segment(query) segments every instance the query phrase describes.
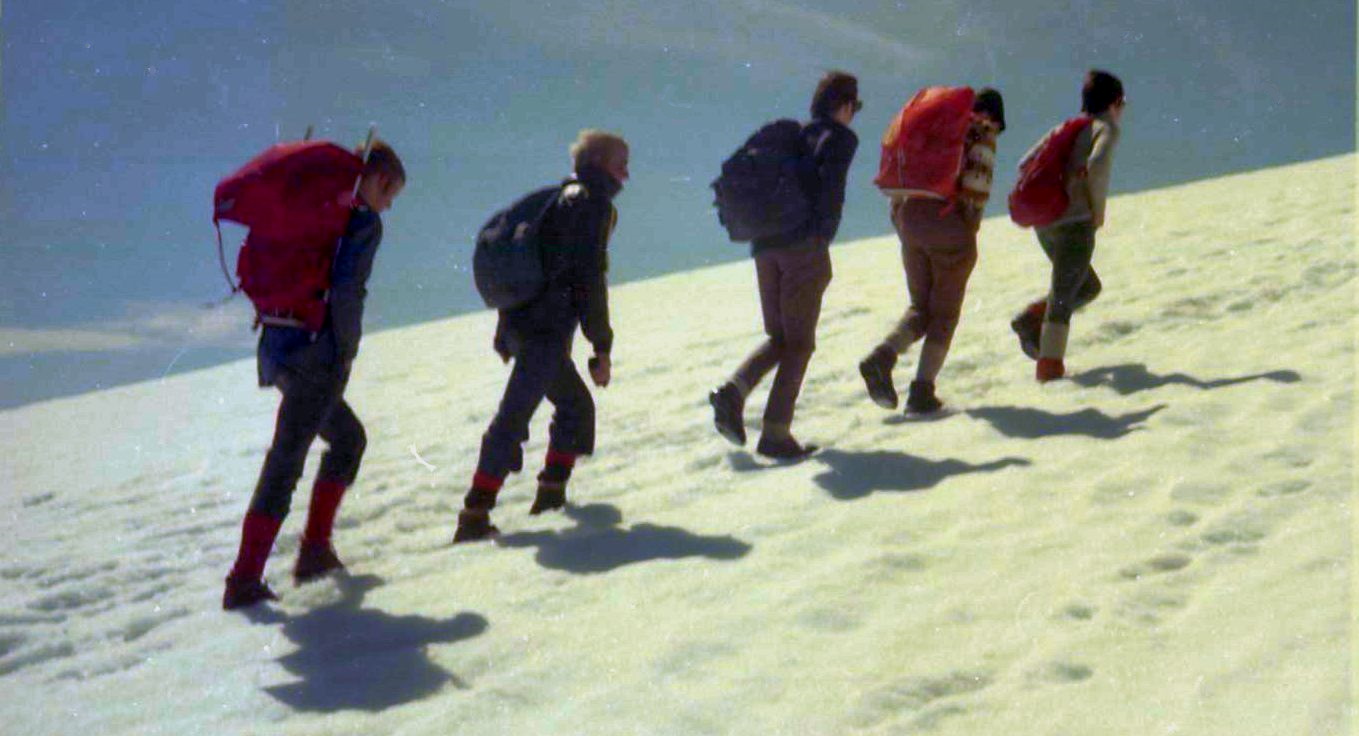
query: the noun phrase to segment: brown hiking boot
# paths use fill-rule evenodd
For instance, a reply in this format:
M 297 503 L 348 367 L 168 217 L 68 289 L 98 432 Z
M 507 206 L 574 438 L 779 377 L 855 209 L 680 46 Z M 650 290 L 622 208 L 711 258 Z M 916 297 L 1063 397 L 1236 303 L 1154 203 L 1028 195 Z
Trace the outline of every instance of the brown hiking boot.
M 252 606 L 264 601 L 278 600 L 278 597 L 262 579 L 246 579 L 230 576 L 226 578 L 222 605 L 224 610 L 232 610 Z
M 889 349 L 879 346 L 866 358 L 859 363 L 859 369 L 870 398 L 876 404 L 887 409 L 896 409 L 899 398 L 894 385 L 891 371 L 897 360 L 896 354 Z
M 935 395 L 935 387 L 933 382 L 916 380 L 910 384 L 906 408 L 907 413 L 914 414 L 927 414 L 937 412 L 942 408 L 943 404 Z
M 714 411 L 714 424 L 719 434 L 735 445 L 744 446 L 746 439 L 743 417 L 744 400 L 735 384 L 728 382 L 709 393 L 709 401 Z
M 319 578 L 333 571 L 346 569 L 344 565 L 335 552 L 330 543 L 313 543 L 303 542 L 299 549 L 293 573 L 293 578 L 296 586 Z
M 791 436 L 772 438 L 767 435 L 762 435 L 756 449 L 758 454 L 776 460 L 801 460 L 815 453 L 820 448 L 813 444 L 803 445 Z
M 537 515 L 545 512 L 564 508 L 566 501 L 566 493 L 565 484 L 557 484 L 546 482 L 540 482 L 535 499 L 530 510 L 530 515 Z
M 1021 349 L 1028 358 L 1038 360 L 1039 354 L 1042 325 L 1046 311 L 1046 302 L 1035 302 L 1028 307 L 1019 315 L 1012 320 L 1011 325 L 1012 330 L 1018 338 Z
M 453 540 L 454 544 L 479 541 L 489 539 L 500 534 L 499 529 L 490 523 L 489 510 L 477 508 L 465 508 L 458 514 L 458 523 Z

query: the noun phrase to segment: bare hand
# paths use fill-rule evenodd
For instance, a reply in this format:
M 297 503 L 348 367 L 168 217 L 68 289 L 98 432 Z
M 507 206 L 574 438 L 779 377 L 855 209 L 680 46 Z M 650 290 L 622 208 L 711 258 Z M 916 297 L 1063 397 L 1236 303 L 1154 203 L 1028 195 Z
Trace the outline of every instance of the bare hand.
M 611 363 L 609 355 L 597 355 L 591 358 L 588 363 L 589 373 L 594 384 L 600 387 L 607 387 L 611 379 Z

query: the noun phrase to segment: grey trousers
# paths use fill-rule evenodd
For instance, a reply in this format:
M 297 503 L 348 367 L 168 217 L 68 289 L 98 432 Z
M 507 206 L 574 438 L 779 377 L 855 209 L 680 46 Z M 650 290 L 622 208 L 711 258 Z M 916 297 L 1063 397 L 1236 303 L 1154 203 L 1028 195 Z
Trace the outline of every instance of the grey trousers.
M 1095 241 L 1095 229 L 1090 221 L 1078 221 L 1038 230 L 1037 235 L 1041 246 L 1052 264 L 1051 283 L 1045 320 L 1068 325 L 1073 312 L 1097 298 L 1103 286 L 1091 265 Z

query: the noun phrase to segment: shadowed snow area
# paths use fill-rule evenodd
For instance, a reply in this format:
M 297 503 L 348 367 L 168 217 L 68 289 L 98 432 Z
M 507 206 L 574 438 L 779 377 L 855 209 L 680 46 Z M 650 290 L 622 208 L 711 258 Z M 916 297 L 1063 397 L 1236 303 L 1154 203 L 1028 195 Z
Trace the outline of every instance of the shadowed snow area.
M 276 397 L 255 387 L 253 360 L 0 413 L 6 460 L 0 468 L 0 732 L 19 734 L 870 734 L 1333 735 L 1350 734 L 1355 331 L 1354 156 L 1350 155 L 1114 198 L 1095 255 L 1104 294 L 1073 319 L 1066 380 L 1040 387 L 1007 324 L 1016 310 L 1046 290 L 1048 267 L 1032 236 L 999 215 L 987 221 L 962 323 L 938 386 L 949 411 L 927 421 L 881 410 L 867 399 L 856 366 L 906 306 L 896 239 L 885 237 L 834 247 L 834 279 L 794 429 L 826 449 L 801 464 L 775 464 L 726 444 L 713 430 L 706 395 L 761 338 L 752 264 L 748 261 L 630 284 L 614 290 L 614 385 L 598 391 L 599 452 L 578 466 L 565 513 L 527 515 L 550 412 L 540 409 L 526 453 L 532 467 L 509 480 L 494 517 L 504 533 L 499 543 L 451 547 L 454 517 L 507 371 L 490 349 L 493 315 L 482 313 L 372 335 L 364 341 L 349 395 L 371 438 L 363 469 L 341 512 L 335 543 L 349 574 L 295 589 L 289 578 L 311 477 L 304 478 L 267 573 L 283 600 L 245 614 L 220 611 L 221 586 L 271 430 Z M 660 234 L 613 243 L 616 262 L 653 249 L 683 247 Z M 746 407 L 753 444 L 767 382 Z M 895 371 L 903 388 L 914 368 L 914 349 Z M 620 200 L 621 217 L 645 219 Z

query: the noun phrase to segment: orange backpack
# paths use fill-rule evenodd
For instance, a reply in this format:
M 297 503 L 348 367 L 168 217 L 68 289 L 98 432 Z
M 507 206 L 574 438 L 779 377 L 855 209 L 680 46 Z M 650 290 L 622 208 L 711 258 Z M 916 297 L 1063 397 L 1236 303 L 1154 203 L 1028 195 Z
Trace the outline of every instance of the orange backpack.
M 966 134 L 971 121 L 975 91 L 968 87 L 929 87 L 921 90 L 904 106 L 888 127 L 883 137 L 879 173 L 873 182 L 888 196 L 901 195 L 911 191 L 932 193 L 946 199 L 952 199 L 957 192 L 959 175 L 962 169 Z

